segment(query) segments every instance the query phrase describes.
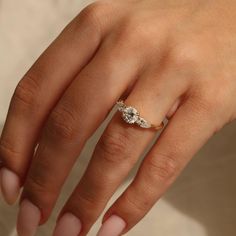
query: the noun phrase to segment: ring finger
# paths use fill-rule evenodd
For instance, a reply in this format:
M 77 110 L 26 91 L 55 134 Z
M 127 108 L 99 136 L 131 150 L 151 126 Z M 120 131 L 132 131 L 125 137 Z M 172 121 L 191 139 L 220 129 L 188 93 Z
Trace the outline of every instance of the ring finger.
M 61 236 L 63 232 L 67 232 L 71 227 L 73 219 L 75 219 L 82 224 L 82 231 L 79 236 L 86 235 L 93 224 L 101 213 L 110 198 L 116 189 L 132 168 L 144 150 L 157 133 L 150 129 L 144 130 L 138 127 L 131 126 L 121 121 L 120 114 L 116 113 L 98 143 L 93 154 L 92 158 L 86 171 L 80 182 L 69 199 L 61 213 L 55 232 L 55 236 Z M 126 105 L 130 105 L 135 107 L 151 121 L 156 124 L 160 124 L 168 112 L 179 98 L 186 90 L 187 82 L 180 85 L 176 86 L 180 78 L 177 78 L 176 73 L 172 70 L 165 70 L 157 76 L 155 72 L 150 69 L 141 76 L 126 100 Z M 69 235 L 76 236 L 78 232 Z

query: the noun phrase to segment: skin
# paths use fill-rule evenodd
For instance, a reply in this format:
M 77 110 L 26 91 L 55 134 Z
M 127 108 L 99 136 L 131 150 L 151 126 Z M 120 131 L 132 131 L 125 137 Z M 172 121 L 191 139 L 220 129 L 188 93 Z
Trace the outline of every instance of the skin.
M 0 153 L 4 166 L 18 175 L 23 192 L 20 200 L 27 199 L 40 209 L 41 215 L 40 225 L 45 223 L 50 216 L 63 184 L 85 143 L 107 116 L 117 100 L 122 97 L 127 105 L 135 106 L 145 118 L 155 124 L 160 124 L 166 117 L 170 120 L 159 138 L 145 157 L 133 182 L 108 210 L 105 215 L 103 221 L 107 220 L 112 214 L 116 214 L 126 222 L 126 227 L 121 234 L 126 233 L 140 221 L 171 185 L 196 153 L 214 133 L 236 118 L 236 27 L 235 23 L 236 13 L 236 2 L 232 0 L 193 0 L 189 1 L 163 0 L 125 0 L 121 1 L 99 1 L 88 6 L 67 26 L 59 36 L 40 57 L 21 80 L 14 93 L 0 143 Z M 156 131 L 126 124 L 117 111 L 96 146 L 87 170 L 62 210 L 60 217 L 67 211 L 81 219 L 83 229 L 79 236 L 86 235 L 105 207 L 109 199 L 130 171 L 142 153 L 155 136 Z M 33 149 L 39 145 L 35 154 Z

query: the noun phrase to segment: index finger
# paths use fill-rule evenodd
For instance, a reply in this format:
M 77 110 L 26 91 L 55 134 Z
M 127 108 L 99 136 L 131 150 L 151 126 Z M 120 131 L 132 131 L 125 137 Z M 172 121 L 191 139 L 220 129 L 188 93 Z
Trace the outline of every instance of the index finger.
M 98 5 L 90 5 L 79 14 L 63 31 L 59 36 L 40 57 L 30 69 L 19 83 L 12 98 L 7 118 L 0 141 L 0 156 L 3 162 L 4 168 L 1 169 L 1 185 L 3 194 L 7 202 L 11 204 L 15 202 L 21 185 L 24 179 L 30 160 L 33 155 L 35 146 L 39 137 L 41 129 L 48 115 L 66 89 L 75 77 L 90 60 L 93 56 L 100 43 L 104 33 L 112 22 L 107 23 L 105 28 L 100 26 L 101 22 L 98 23 L 95 19 L 94 14 L 99 14 Z

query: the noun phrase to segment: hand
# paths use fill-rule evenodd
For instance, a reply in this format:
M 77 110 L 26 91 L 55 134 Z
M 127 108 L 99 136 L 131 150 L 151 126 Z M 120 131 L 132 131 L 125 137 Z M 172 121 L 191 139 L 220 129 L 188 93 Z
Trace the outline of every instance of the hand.
M 14 93 L 0 143 L 0 153 L 3 163 L 1 171 L 1 187 L 6 200 L 10 204 L 15 202 L 21 187 L 24 187 L 18 221 L 18 231 L 20 236 L 30 236 L 35 233 L 37 226 L 46 222 L 55 204 L 63 184 L 85 143 L 99 126 L 120 97 L 124 98 L 126 104 L 136 107 L 145 118 L 155 124 L 159 124 L 167 117 L 170 122 L 146 156 L 135 178 L 131 184 L 105 214 L 99 236 L 117 236 L 127 232 L 140 221 L 174 181 L 193 156 L 214 133 L 236 118 L 236 23 L 236 2 L 232 0 L 201 0 L 184 1 L 149 0 L 125 1 L 101 1 L 88 6 L 69 24 L 52 44 L 40 57 L 20 82 Z M 122 182 L 147 146 L 156 135 L 156 131 L 126 124 L 117 111 L 97 144 L 85 174 L 61 211 L 54 235 L 85 236 L 117 188 Z

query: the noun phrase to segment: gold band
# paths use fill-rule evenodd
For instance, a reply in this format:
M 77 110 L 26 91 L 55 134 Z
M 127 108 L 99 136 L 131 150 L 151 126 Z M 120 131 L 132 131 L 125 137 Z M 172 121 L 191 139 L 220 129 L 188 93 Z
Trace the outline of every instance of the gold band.
M 152 128 L 158 131 L 159 130 L 163 129 L 165 125 L 163 121 L 161 124 L 157 126 L 152 124 L 151 123 L 151 128 Z

